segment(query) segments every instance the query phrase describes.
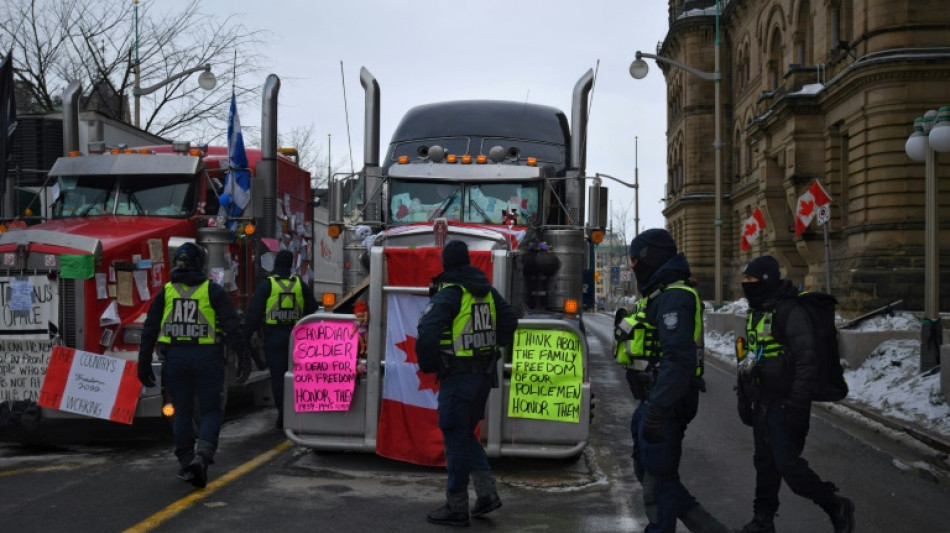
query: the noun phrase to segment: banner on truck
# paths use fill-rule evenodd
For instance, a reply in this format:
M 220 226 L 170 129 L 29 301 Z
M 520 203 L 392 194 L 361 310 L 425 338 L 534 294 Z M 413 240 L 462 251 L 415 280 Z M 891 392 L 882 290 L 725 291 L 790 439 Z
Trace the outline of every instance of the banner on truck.
M 60 346 L 54 346 L 38 401 L 40 406 L 121 423 L 132 424 L 142 386 L 137 377 L 137 362 Z

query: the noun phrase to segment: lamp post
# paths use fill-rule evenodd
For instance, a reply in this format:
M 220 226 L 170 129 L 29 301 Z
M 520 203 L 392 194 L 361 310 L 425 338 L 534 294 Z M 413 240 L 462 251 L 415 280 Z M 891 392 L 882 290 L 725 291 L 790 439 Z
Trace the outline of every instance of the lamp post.
M 183 72 L 170 77 L 157 84 L 143 89 L 140 85 L 139 31 L 139 23 L 138 10 L 139 0 L 134 0 L 135 38 L 135 54 L 134 69 L 135 83 L 132 91 L 134 99 L 135 127 L 140 128 L 140 96 L 150 94 L 170 83 L 199 71 L 203 71 L 198 80 L 199 85 L 202 89 L 211 90 L 216 86 L 216 78 L 210 70 L 211 66 L 208 64 L 188 69 Z
M 721 130 L 721 103 L 720 40 L 720 0 L 717 0 L 715 24 L 716 28 L 715 43 L 715 71 L 711 73 L 698 70 L 676 61 L 662 56 L 637 51 L 635 60 L 628 69 L 632 77 L 636 79 L 643 79 L 648 74 L 648 65 L 642 58 L 644 57 L 679 68 L 703 79 L 715 82 L 714 99 L 714 124 L 715 130 L 714 147 L 715 181 L 714 204 L 714 257 L 715 299 L 714 304 L 716 308 L 722 306 L 722 289 L 723 285 L 722 262 L 722 230 L 723 222 L 722 218 L 721 179 L 721 153 L 722 149 Z
M 920 371 L 924 372 L 939 364 L 940 346 L 942 342 L 942 330 L 939 314 L 939 239 L 937 164 L 936 152 L 950 152 L 950 107 L 941 107 L 939 112 L 930 110 L 921 118 L 917 118 L 914 122 L 915 131 L 908 137 L 905 146 L 906 153 L 912 160 L 925 162 L 925 235 L 924 316 L 921 327 L 921 352 Z
M 206 90 L 212 90 L 216 85 L 216 78 L 212 72 L 210 64 L 203 65 L 191 68 L 168 78 L 150 87 L 140 87 L 139 82 L 139 69 L 137 63 L 135 68 L 136 82 L 133 88 L 132 93 L 134 97 L 135 121 L 135 126 L 140 128 L 140 97 L 154 92 L 168 84 L 197 72 L 203 71 L 199 76 L 198 81 L 199 87 Z

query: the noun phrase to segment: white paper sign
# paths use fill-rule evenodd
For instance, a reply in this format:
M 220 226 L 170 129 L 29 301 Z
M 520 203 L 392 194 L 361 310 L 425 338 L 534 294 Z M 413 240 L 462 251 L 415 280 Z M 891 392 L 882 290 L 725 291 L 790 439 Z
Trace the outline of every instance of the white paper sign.
M 40 340 L 12 337 L 0 337 L 0 402 L 27 400 L 36 401 L 48 366 L 53 345 L 51 340 Z
M 76 350 L 71 369 L 63 393 L 63 398 L 59 408 L 60 410 L 93 417 L 109 419 L 115 402 L 125 367 L 125 361 L 117 358 Z
M 133 272 L 135 284 L 139 297 L 142 301 L 150 301 L 150 294 L 148 284 L 148 270 L 137 270 Z
M 95 279 L 97 295 L 97 299 L 104 299 L 108 298 L 107 285 L 107 273 L 95 273 Z
M 58 294 L 56 284 L 43 275 L 17 278 L 8 276 L 0 276 L 0 337 L 15 336 L 23 338 L 48 339 L 50 325 L 58 326 Z

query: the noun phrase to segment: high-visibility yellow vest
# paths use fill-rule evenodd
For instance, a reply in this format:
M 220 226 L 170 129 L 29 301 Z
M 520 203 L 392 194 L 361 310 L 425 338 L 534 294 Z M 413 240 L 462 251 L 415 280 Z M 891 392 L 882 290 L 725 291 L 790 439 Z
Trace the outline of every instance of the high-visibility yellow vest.
M 747 321 L 746 328 L 748 348 L 749 352 L 756 357 L 760 355 L 763 357 L 777 357 L 784 355 L 784 346 L 774 339 L 772 327 L 773 312 L 764 312 L 757 323 L 753 324 L 754 313 L 750 311 Z
M 288 279 L 281 279 L 276 276 L 269 277 L 271 285 L 271 292 L 266 303 L 265 324 L 270 326 L 281 325 L 293 325 L 303 316 L 304 302 L 302 284 L 296 275 Z
M 462 291 L 463 295 L 459 312 L 453 320 L 451 328 L 444 331 L 439 343 L 443 350 L 452 352 L 458 357 L 472 357 L 477 355 L 487 357 L 493 356 L 496 350 L 497 342 L 496 313 L 495 304 L 491 291 L 482 298 L 476 298 L 464 286 L 456 284 L 442 284 L 440 290 L 452 286 L 458 286 Z
M 656 326 L 647 320 L 646 311 L 649 301 L 663 291 L 671 289 L 685 290 L 693 294 L 696 300 L 696 313 L 694 323 L 694 340 L 697 345 L 697 362 L 696 375 L 700 377 L 703 373 L 703 344 L 702 303 L 695 288 L 682 282 L 677 282 L 661 288 L 642 298 L 638 302 L 634 313 L 624 318 L 618 326 L 623 334 L 623 340 L 617 340 L 616 360 L 619 364 L 632 367 L 636 370 L 645 370 L 651 365 L 658 363 L 663 354 L 660 349 Z
M 158 342 L 168 344 L 197 344 L 208 345 L 216 343 L 216 315 L 210 301 L 209 290 L 209 280 L 195 286 L 189 286 L 178 283 L 167 283 L 164 287 L 164 309 Z

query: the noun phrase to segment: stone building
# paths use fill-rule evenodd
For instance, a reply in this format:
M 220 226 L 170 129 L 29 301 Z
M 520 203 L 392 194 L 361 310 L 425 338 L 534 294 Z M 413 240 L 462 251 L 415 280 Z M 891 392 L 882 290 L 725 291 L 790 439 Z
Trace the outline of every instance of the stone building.
M 824 229 L 813 222 L 800 238 L 794 234 L 797 199 L 817 178 L 832 197 L 829 241 L 831 285 L 844 311 L 858 312 L 903 299 L 905 309 L 924 309 L 924 164 L 912 161 L 903 150 L 915 117 L 950 104 L 950 11 L 947 0 L 720 0 L 703 0 L 669 0 L 669 31 L 654 53 L 705 72 L 714 72 L 718 21 L 721 85 L 723 298 L 729 300 L 741 297 L 739 269 L 752 257 L 768 253 L 780 259 L 784 274 L 809 289 L 824 290 L 826 270 Z M 666 77 L 668 94 L 668 173 L 665 215 L 668 227 L 688 258 L 706 299 L 714 293 L 714 83 L 675 67 L 659 63 Z M 940 310 L 950 309 L 950 154 L 938 155 L 940 243 Z M 740 233 L 756 206 L 761 209 L 767 227 L 748 251 L 740 250 Z

